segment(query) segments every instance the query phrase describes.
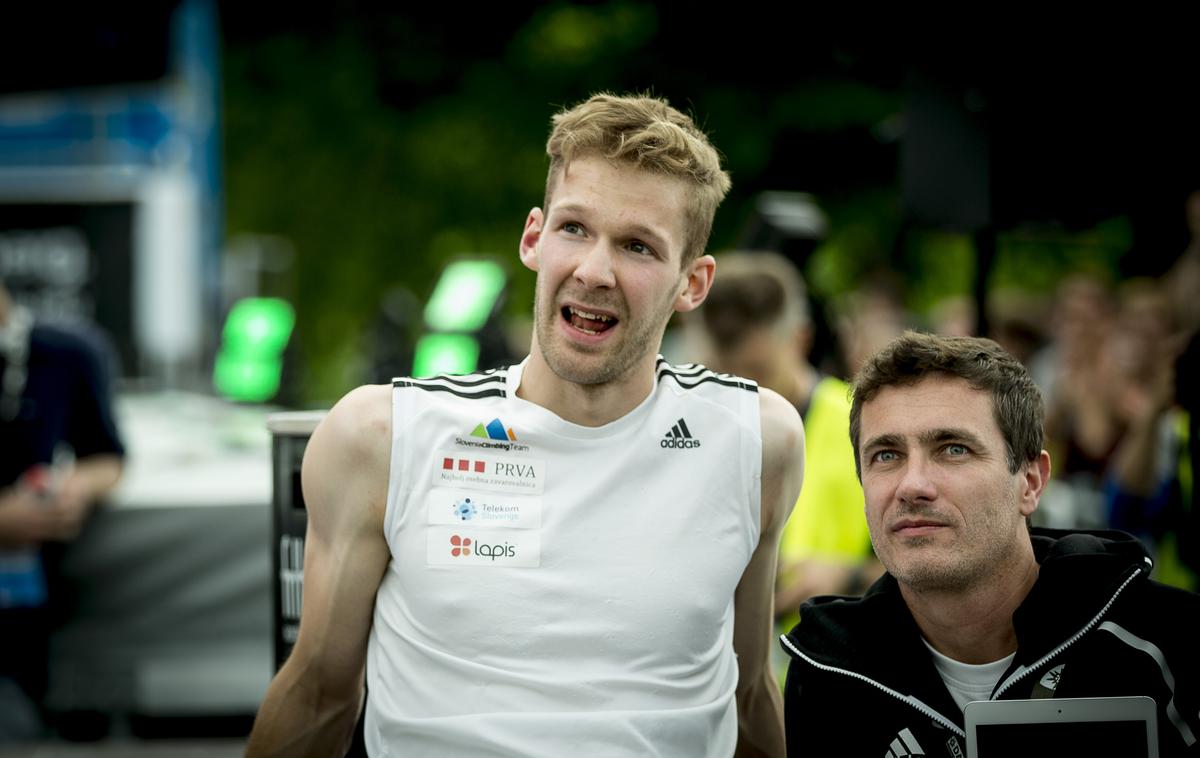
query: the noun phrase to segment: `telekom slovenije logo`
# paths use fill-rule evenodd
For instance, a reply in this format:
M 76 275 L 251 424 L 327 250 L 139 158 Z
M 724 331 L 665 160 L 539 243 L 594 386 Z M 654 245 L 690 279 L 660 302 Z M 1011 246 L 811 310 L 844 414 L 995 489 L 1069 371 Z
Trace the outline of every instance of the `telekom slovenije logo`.
M 473 471 L 476 473 L 484 473 L 486 466 L 484 461 L 465 459 L 458 459 L 446 457 L 443 460 L 443 470 L 456 470 L 466 472 Z
M 455 557 L 464 556 L 469 556 L 471 553 L 471 548 L 472 540 L 469 538 L 463 538 L 456 534 L 450 537 L 451 551 L 451 555 Z

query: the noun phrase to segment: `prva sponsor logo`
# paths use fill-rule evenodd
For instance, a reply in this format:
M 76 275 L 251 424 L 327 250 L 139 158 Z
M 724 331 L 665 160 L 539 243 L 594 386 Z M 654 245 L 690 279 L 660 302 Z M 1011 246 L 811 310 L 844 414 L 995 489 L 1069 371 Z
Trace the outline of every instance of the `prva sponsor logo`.
M 443 470 L 466 472 L 484 473 L 485 469 L 485 462 L 480 460 L 458 459 L 444 456 L 442 466 Z
M 494 467 L 493 474 L 495 475 L 520 479 L 533 479 L 537 477 L 533 465 L 527 464 L 504 462 L 493 462 Z

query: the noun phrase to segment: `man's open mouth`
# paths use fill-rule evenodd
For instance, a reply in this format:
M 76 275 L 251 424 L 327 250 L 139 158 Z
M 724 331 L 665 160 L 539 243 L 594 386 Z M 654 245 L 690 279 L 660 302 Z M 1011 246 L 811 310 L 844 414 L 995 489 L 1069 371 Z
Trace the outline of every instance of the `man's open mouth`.
M 615 326 L 619 322 L 616 318 L 605 314 L 597 313 L 570 306 L 565 306 L 561 309 L 562 317 L 574 327 L 585 334 L 594 335 L 599 334 Z

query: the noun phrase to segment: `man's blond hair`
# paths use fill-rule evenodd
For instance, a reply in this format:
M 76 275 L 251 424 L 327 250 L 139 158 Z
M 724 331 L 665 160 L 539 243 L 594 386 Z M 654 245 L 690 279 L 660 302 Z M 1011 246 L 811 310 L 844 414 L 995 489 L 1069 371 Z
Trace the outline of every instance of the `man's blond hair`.
M 548 212 L 555 185 L 572 160 L 597 157 L 683 180 L 689 188 L 685 224 L 685 242 L 681 266 L 695 260 L 706 248 L 716 210 L 731 186 L 729 174 L 721 168 L 719 154 L 691 118 L 672 107 L 666 100 L 648 96 L 618 96 L 602 92 L 552 118 L 553 127 L 546 148 L 550 161 L 544 205 Z

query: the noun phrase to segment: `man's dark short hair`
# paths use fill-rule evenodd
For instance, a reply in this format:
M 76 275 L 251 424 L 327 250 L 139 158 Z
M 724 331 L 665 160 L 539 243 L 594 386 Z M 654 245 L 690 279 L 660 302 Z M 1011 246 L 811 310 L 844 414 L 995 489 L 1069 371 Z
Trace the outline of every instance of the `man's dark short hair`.
M 995 342 L 985 338 L 944 336 L 907 331 L 869 359 L 855 377 L 852 386 L 853 397 L 850 418 L 850 434 L 857 469 L 861 479 L 860 439 L 862 407 L 884 388 L 891 386 L 911 386 L 930 375 L 954 376 L 966 380 L 973 389 L 990 392 L 994 417 L 1006 443 L 1008 468 L 1015 474 L 1023 464 L 1037 460 L 1043 448 L 1044 407 L 1040 392 L 1025 367 Z

